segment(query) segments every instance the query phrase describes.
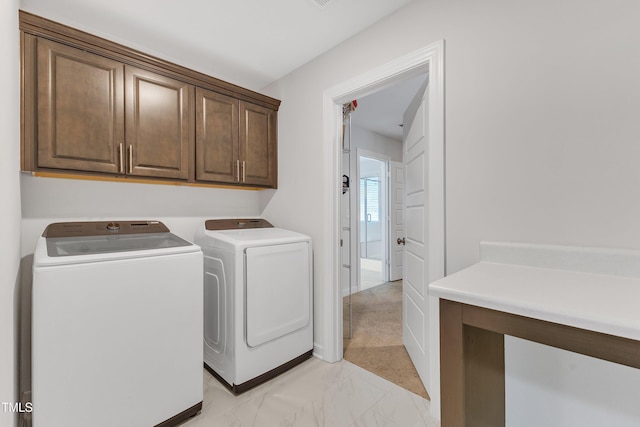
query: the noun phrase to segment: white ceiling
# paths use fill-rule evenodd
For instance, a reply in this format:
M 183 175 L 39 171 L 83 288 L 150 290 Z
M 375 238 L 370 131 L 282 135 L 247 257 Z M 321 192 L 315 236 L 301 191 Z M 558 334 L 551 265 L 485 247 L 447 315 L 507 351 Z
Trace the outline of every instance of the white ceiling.
M 88 32 L 250 89 L 258 91 L 314 58 L 407 4 L 412 0 L 328 0 L 322 8 L 313 0 L 99 0 L 19 0 L 21 9 Z M 402 115 L 423 80 L 422 76 L 394 86 L 359 100 L 359 106 L 353 116 L 354 124 L 396 140 L 402 140 Z
M 331 0 L 320 8 L 315 0 L 42 0 L 19 0 L 21 9 L 106 38 L 156 56 L 253 90 L 259 90 L 407 4 L 412 0 Z
M 402 141 L 403 129 L 400 125 L 403 123 L 403 114 L 415 96 L 427 77 L 427 74 L 422 74 L 357 100 L 358 106 L 351 116 L 352 124 L 398 141 Z

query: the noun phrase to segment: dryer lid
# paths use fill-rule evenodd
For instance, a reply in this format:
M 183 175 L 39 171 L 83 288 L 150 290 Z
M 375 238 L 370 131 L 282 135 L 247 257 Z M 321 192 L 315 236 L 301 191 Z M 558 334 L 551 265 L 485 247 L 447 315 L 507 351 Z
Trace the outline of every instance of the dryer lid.
M 233 248 L 232 250 L 255 246 L 260 246 L 280 244 L 304 241 L 312 242 L 309 236 L 289 230 L 275 227 L 266 220 L 258 218 L 253 219 L 227 219 L 207 220 L 202 228 L 196 230 L 195 242 L 202 246 L 224 246 Z
M 206 231 L 199 241 L 197 238 L 196 242 L 201 245 L 211 245 L 215 241 L 230 245 L 235 248 L 243 248 L 255 246 L 273 245 L 304 241 L 311 241 L 310 237 L 300 233 L 285 229 L 277 228 L 255 228 L 253 229 L 239 229 L 210 231 Z

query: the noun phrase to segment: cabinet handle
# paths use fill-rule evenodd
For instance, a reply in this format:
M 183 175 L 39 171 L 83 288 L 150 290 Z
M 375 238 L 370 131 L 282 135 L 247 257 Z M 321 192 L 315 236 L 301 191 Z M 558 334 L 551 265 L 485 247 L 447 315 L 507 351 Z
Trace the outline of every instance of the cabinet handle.
M 120 173 L 124 173 L 124 154 L 123 145 L 121 142 L 119 145 L 119 171 Z
M 132 174 L 133 170 L 133 146 L 131 145 L 129 145 L 128 153 L 129 155 L 129 174 Z
M 244 161 L 242 161 L 242 181 L 243 183 L 246 182 L 246 162 Z
M 240 161 L 238 160 L 236 160 L 236 177 L 238 182 L 240 182 Z

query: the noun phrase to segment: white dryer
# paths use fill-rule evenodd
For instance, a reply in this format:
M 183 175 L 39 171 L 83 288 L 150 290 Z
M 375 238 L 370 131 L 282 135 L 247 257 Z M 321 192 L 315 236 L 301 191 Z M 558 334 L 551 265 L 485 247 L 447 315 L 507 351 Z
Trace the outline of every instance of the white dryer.
M 310 357 L 313 351 L 312 252 L 311 237 L 295 232 L 274 227 L 263 219 L 234 219 L 230 220 L 208 220 L 196 233 L 195 242 L 202 247 L 204 255 L 204 366 L 236 394 L 247 390 L 292 367 Z
M 203 397 L 202 380 L 202 326 L 203 322 L 202 253 L 199 247 L 172 234 L 165 225 L 157 221 L 61 222 L 49 225 L 38 241 L 34 254 L 32 306 L 32 419 L 34 427 L 113 427 L 166 426 L 178 424 L 201 409 Z

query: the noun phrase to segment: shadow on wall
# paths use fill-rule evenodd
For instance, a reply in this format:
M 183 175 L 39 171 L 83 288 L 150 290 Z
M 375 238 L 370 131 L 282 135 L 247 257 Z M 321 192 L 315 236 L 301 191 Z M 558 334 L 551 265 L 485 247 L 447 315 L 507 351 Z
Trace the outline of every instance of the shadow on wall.
M 260 191 L 222 188 L 123 182 L 97 181 L 78 179 L 52 178 L 33 176 L 23 173 L 21 177 L 22 211 L 23 218 L 86 218 L 129 217 L 133 218 L 150 217 L 162 218 L 171 217 L 227 217 L 249 215 L 255 215 L 260 205 Z
M 14 380 L 15 394 L 20 405 L 21 410 L 15 413 L 15 418 L 14 425 L 21 427 L 31 427 L 31 413 L 26 411 L 31 404 L 31 311 L 32 279 L 33 253 L 22 258 L 19 275 L 16 284 L 14 303 L 15 320 L 14 321 L 15 329 L 14 334 L 16 369 Z
M 276 193 L 277 190 L 273 189 L 266 189 L 264 190 L 260 190 L 260 213 L 262 214 L 266 208 L 269 204 Z

